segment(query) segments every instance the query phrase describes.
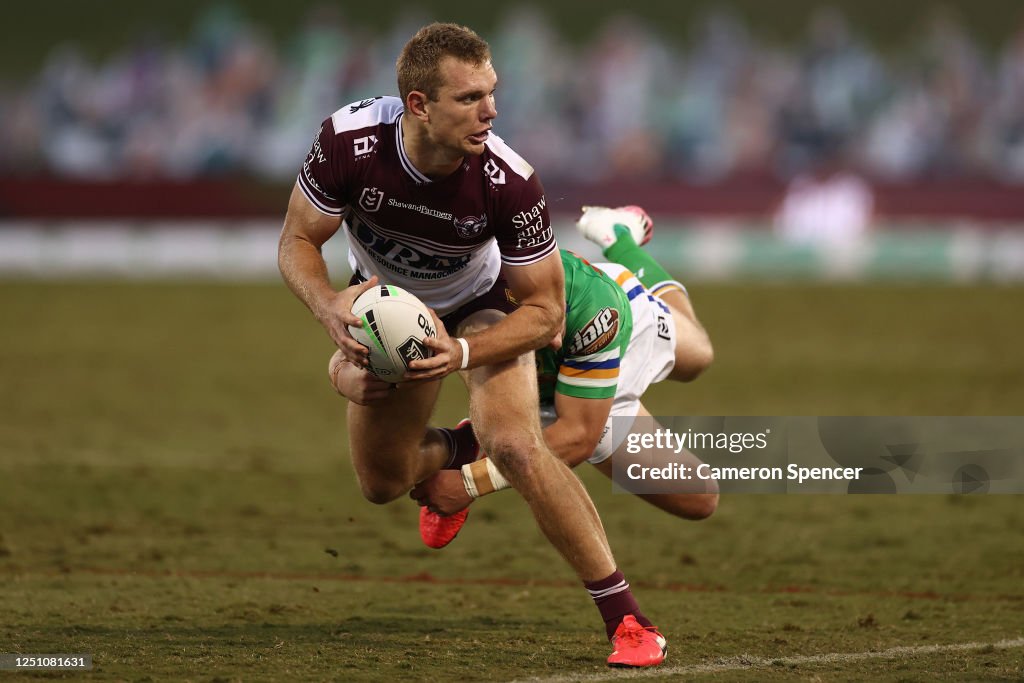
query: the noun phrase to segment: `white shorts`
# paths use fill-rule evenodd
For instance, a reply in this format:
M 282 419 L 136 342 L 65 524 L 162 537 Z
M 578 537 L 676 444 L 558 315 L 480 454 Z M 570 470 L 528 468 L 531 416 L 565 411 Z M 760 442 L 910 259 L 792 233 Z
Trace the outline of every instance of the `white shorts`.
M 611 410 L 600 440 L 588 463 L 597 464 L 609 458 L 625 438 L 632 421 L 623 418 L 636 418 L 640 407 L 640 400 L 649 386 L 665 379 L 674 367 L 676 331 L 673 318 L 667 306 L 648 292 L 633 275 L 618 285 L 633 296 L 630 300 L 633 322 L 632 334 L 624 356 L 621 361 L 618 382 Z M 615 281 L 628 270 L 622 266 L 609 263 L 594 263 Z M 545 427 L 558 419 L 553 405 L 541 405 L 541 420 Z M 612 431 L 614 417 L 616 429 Z

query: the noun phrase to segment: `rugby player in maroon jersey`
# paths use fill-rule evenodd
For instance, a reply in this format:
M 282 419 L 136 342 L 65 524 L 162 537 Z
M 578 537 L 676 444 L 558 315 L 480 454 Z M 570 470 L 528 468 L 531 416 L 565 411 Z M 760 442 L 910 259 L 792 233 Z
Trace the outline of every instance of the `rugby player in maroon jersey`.
M 682 382 L 693 381 L 711 365 L 714 355 L 710 338 L 696 316 L 685 287 L 671 276 L 651 254 L 641 249 L 652 234 L 653 222 L 642 208 L 634 206 L 613 208 L 586 206 L 576 226 L 583 235 L 600 246 L 609 263 L 581 261 L 590 268 L 604 272 L 614 283 L 570 276 L 569 270 L 582 259 L 572 253 L 562 253 L 566 269 L 567 327 L 564 337 L 569 341 L 597 324 L 598 317 L 589 320 L 585 329 L 578 325 L 595 311 L 620 310 L 624 300 L 608 290 L 618 286 L 630 304 L 631 332 L 623 355 L 608 352 L 616 337 L 561 357 L 548 349 L 536 352 L 544 439 L 551 451 L 573 468 L 586 460 L 611 479 L 637 461 L 646 465 L 679 463 L 694 467 L 702 462 L 691 451 L 681 453 L 672 448 L 644 448 L 641 456 L 627 448 L 626 432 L 652 433 L 661 426 L 642 403 L 642 396 L 652 384 L 669 379 Z M 419 521 L 421 537 L 428 547 L 440 549 L 455 539 L 467 517 L 459 514 L 477 498 L 509 487 L 506 481 L 492 472 L 487 458 L 476 441 L 469 418 L 453 429 L 440 429 L 447 435 L 448 466 L 419 484 L 409 493 L 422 507 Z M 718 506 L 717 484 L 711 479 L 678 484 L 672 493 L 640 494 L 641 499 L 673 515 L 690 520 L 706 519 Z M 364 405 L 387 395 L 389 384 L 345 362 L 339 350 L 330 360 L 328 374 L 338 394 Z M 574 311 L 576 328 L 569 329 L 569 312 Z M 600 364 L 591 356 L 602 351 Z
M 344 106 L 322 122 L 290 198 L 279 246 L 279 266 L 285 282 L 314 315 L 350 362 L 365 367 L 366 351 L 349 334 L 346 326 L 362 324 L 351 312 L 352 302 L 379 281 L 407 288 L 437 312 L 446 333 L 428 341 L 434 356 L 412 362 L 408 378 L 418 380 L 369 405 L 348 404 L 351 459 L 365 497 L 376 504 L 395 500 L 445 464 L 434 457 L 439 431 L 426 429 L 444 376 L 460 370 L 468 389 L 474 430 L 494 465 L 526 501 L 543 533 L 577 573 L 599 608 L 614 649 L 610 666 L 651 666 L 664 660 L 665 640 L 641 612 L 621 572 L 617 568 L 595 508 L 578 479 L 545 445 L 539 422 L 537 381 L 531 351 L 557 341 L 564 319 L 564 275 L 551 228 L 542 186 L 533 168 L 490 130 L 497 115 L 494 96 L 497 80 L 487 43 L 466 27 L 435 23 L 421 29 L 404 47 L 396 65 L 400 98 L 378 97 Z M 344 226 L 354 282 L 339 291 L 332 286 L 320 248 Z

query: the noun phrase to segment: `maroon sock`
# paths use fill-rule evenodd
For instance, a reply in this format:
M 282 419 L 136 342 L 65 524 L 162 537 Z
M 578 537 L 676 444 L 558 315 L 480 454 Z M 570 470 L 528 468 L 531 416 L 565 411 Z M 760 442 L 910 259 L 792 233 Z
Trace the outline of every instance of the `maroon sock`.
M 448 441 L 450 457 L 443 469 L 460 469 L 464 465 L 476 461 L 479 454 L 479 446 L 471 425 L 467 423 L 454 429 L 448 428 L 440 428 L 439 430 Z
M 608 638 L 611 639 L 625 615 L 632 614 L 642 626 L 652 626 L 651 622 L 643 615 L 621 571 L 617 570 L 605 579 L 592 582 L 584 582 L 585 586 L 598 608 L 605 623 Z

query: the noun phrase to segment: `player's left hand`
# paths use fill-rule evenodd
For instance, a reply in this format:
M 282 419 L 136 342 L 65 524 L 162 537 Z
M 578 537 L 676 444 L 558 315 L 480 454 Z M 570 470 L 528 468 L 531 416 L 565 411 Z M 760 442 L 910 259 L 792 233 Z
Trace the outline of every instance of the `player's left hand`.
M 385 382 L 379 379 L 367 370 L 360 368 L 346 359 L 342 351 L 338 350 L 334 354 L 329 363 L 328 374 L 334 390 L 342 396 L 359 405 L 368 405 L 373 402 L 389 397 L 398 385 Z
M 432 352 L 432 356 L 422 359 L 412 361 L 404 377 L 406 381 L 429 380 L 440 379 L 460 369 L 462 360 L 462 346 L 449 336 L 442 322 L 434 310 L 430 309 L 436 331 L 436 337 L 424 337 L 424 343 Z
M 453 514 L 469 506 L 473 500 L 465 488 L 461 470 L 441 470 L 434 475 L 416 485 L 410 493 L 410 497 L 421 506 L 425 506 L 428 510 L 445 516 Z

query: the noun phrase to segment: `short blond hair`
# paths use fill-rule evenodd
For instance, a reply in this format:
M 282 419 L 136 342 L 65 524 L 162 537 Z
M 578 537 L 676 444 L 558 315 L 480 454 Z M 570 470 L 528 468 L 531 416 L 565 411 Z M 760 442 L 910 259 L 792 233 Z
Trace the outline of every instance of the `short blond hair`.
M 396 65 L 399 93 L 404 103 L 410 92 L 415 90 L 425 93 L 431 101 L 436 101 L 443 82 L 439 66 L 445 57 L 450 56 L 467 63 L 477 65 L 490 61 L 491 55 L 489 45 L 470 28 L 457 24 L 435 22 L 422 28 L 407 42 L 399 56 Z

